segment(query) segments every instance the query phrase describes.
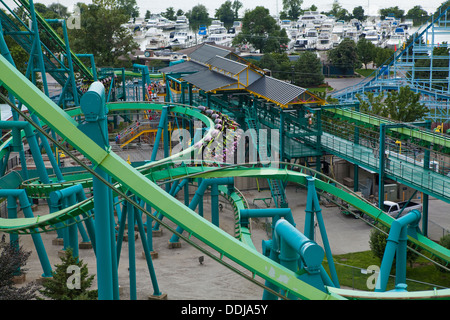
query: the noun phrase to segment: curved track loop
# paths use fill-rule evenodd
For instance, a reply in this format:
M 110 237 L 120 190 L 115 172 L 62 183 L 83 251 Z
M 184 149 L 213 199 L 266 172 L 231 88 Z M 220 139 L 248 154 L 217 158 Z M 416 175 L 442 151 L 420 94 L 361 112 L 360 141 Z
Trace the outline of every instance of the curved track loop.
M 259 167 L 253 164 L 245 166 L 239 165 L 216 168 L 198 163 L 193 166 L 183 166 L 177 163 L 178 154 L 137 168 L 130 167 L 127 162 L 110 150 L 105 150 L 100 147 L 77 128 L 77 124 L 70 115 L 63 111 L 4 60 L 0 56 L 0 74 L 4 75 L 4 86 L 11 92 L 30 110 L 35 113 L 56 132 L 89 159 L 95 167 L 99 167 L 107 173 L 117 182 L 113 185 L 104 180 L 91 168 L 80 162 L 79 164 L 86 169 L 88 175 L 99 179 L 124 199 L 130 202 L 153 219 L 157 218 L 131 199 L 126 193 L 133 193 L 188 233 L 187 237 L 178 235 L 191 244 L 190 237 L 193 236 L 220 254 L 216 260 L 223 262 L 223 257 L 227 257 L 250 271 L 252 275 L 248 276 L 239 271 L 234 270 L 251 281 L 258 276 L 273 283 L 284 291 L 286 295 L 291 294 L 302 299 L 341 299 L 349 294 L 340 290 L 329 288 L 328 292 L 324 292 L 298 279 L 295 273 L 285 268 L 259 253 L 249 244 L 242 240 L 242 236 L 237 239 L 207 221 L 164 191 L 154 182 L 193 177 L 203 178 L 224 177 L 252 177 L 278 179 L 305 185 L 306 179 L 311 173 L 302 172 L 301 168 L 297 166 L 295 171 L 286 168 L 282 169 Z M 0 231 L 19 232 L 37 228 L 42 231 L 49 231 L 52 225 L 66 220 L 74 216 L 88 213 L 93 206 L 93 199 L 88 199 L 77 205 L 45 216 L 26 219 L 0 220 Z M 338 185 L 332 186 L 330 178 L 316 176 L 315 182 L 316 188 L 332 194 L 364 212 L 380 223 L 390 226 L 393 219 L 346 188 Z M 410 240 L 448 261 L 450 260 L 450 251 L 441 247 L 433 245 L 426 237 L 419 237 Z M 175 106 L 173 111 L 190 113 L 205 123 L 210 123 L 210 119 L 190 108 Z M 449 298 L 450 290 L 438 290 L 439 294 L 422 293 L 420 299 Z M 391 298 L 415 299 L 414 293 L 403 293 Z M 149 103 L 135 103 L 132 108 L 149 108 Z M 69 151 L 48 135 L 46 136 L 70 156 Z M 111 109 L 122 107 L 131 108 L 130 104 L 125 103 L 120 105 L 110 105 Z M 375 299 L 384 297 L 384 293 L 373 293 L 370 298 Z M 37 183 L 29 181 L 24 187 L 32 188 Z M 160 220 L 161 225 L 176 233 L 178 233 Z M 52 188 L 57 185 L 41 186 L 37 188 L 47 187 Z M 87 175 L 82 181 L 89 184 Z M 248 229 L 240 234 L 249 235 Z M 21 113 L 24 118 L 31 121 L 25 114 Z M 75 183 L 81 180 L 74 180 L 67 183 Z M 57 187 L 65 186 L 58 182 Z M 366 297 L 364 292 L 359 297 Z M 43 130 L 36 126 L 36 130 Z

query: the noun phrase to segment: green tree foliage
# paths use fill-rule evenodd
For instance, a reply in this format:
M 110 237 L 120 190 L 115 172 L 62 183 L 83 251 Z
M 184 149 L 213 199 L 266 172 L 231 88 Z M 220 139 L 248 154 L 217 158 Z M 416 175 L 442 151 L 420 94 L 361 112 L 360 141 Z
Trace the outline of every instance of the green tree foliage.
M 366 69 L 367 69 L 367 64 L 373 61 L 374 61 L 376 52 L 376 46 L 370 41 L 365 38 L 362 38 L 358 40 L 356 48 L 357 50 L 358 59 L 364 64 Z
M 391 15 L 393 15 L 396 19 L 400 20 L 404 18 L 404 15 L 405 11 L 401 9 L 400 10 L 398 6 L 394 6 L 396 7 L 391 7 L 378 10 L 381 17 L 381 19 L 383 19 L 388 16 Z
M 89 290 L 94 278 L 93 274 L 89 276 L 87 265 L 83 263 L 83 261 L 73 257 L 73 253 L 71 247 L 65 250 L 65 256 L 61 258 L 61 264 L 55 266 L 55 270 L 52 275 L 54 277 L 46 279 L 43 283 L 43 289 L 39 291 L 44 296 L 53 300 L 96 300 L 98 295 L 96 290 Z M 78 280 L 74 278 L 74 275 L 79 276 Z M 79 274 L 75 273 L 79 270 Z
M 353 9 L 352 14 L 353 18 L 360 20 L 358 21 L 362 21 L 366 20 L 366 16 L 363 14 L 365 13 L 363 8 L 362 6 L 358 6 Z
M 232 4 L 232 8 L 234 12 L 234 19 L 238 19 L 239 17 L 239 13 L 238 15 L 239 10 L 243 7 L 243 3 L 242 2 L 238 0 L 234 0 Z
M 282 1 L 283 5 L 283 11 L 284 11 L 287 18 L 296 21 L 299 17 L 302 12 L 301 6 L 303 2 L 303 0 L 284 0 Z
M 288 53 L 265 53 L 259 61 L 255 60 L 254 64 L 263 69 L 267 69 L 271 71 L 271 75 L 275 78 L 283 80 L 291 80 L 292 78 L 293 71 L 291 66 L 292 64 L 287 54 Z
M 386 93 L 383 92 L 376 95 L 372 92 L 365 93 L 365 97 L 358 95 L 356 96 L 360 102 L 360 110 L 366 112 L 399 121 L 400 122 L 413 122 L 422 119 L 429 111 L 425 105 L 419 102 L 421 94 L 412 91 L 409 86 L 403 86 L 398 91 L 394 90 Z
M 447 262 L 437 257 L 432 258 L 438 263 L 444 266 L 446 266 L 447 264 L 447 269 L 440 267 L 442 266 L 436 265 L 435 265 L 437 269 L 441 272 L 446 273 L 450 272 L 449 270 L 448 272 L 448 265 Z M 445 248 L 450 249 L 450 234 L 446 234 L 445 236 L 441 237 L 440 241 L 439 239 L 439 244 Z
M 197 24 L 205 24 L 209 22 L 209 14 L 207 9 L 204 5 L 198 4 L 186 13 L 186 17 L 189 19 L 190 23 Z
M 419 93 L 415 93 L 411 90 L 409 86 L 404 86 L 406 87 L 401 87 L 399 91 L 394 91 L 388 92 L 386 99 L 384 101 L 388 109 L 389 115 L 392 119 L 397 120 L 401 122 L 413 122 L 417 120 L 422 119 L 429 111 L 427 107 L 419 102 L 421 94 Z
M 328 51 L 328 61 L 336 67 L 343 68 L 353 67 L 358 61 L 358 57 L 356 49 L 356 45 L 354 41 L 350 39 L 344 39 L 337 47 L 333 49 Z
M 426 22 L 429 17 L 428 13 L 419 5 L 416 5 L 408 11 L 405 17 L 406 19 L 410 19 L 413 20 L 413 25 L 416 26 L 421 25 Z
M 254 10 L 248 11 L 245 14 L 242 21 L 242 32 L 237 35 L 233 40 L 233 45 L 249 43 L 262 53 L 275 52 L 282 52 L 287 45 L 289 40 L 285 29 L 281 29 L 274 18 L 270 16 L 269 10 L 266 8 L 258 5 Z
M 320 60 L 314 52 L 306 51 L 300 55 L 297 61 L 293 64 L 294 70 L 294 84 L 303 87 L 308 87 L 317 86 L 323 83 L 324 77 L 322 70 L 322 64 Z
M 10 244 L 5 242 L 5 236 L 4 234 L 0 243 L 0 300 L 31 300 L 36 298 L 36 294 L 39 288 L 39 286 L 34 282 L 32 282 L 20 287 L 15 287 L 13 280 L 14 276 L 16 276 L 19 269 L 20 269 L 20 274 L 26 270 L 23 268 L 26 264 L 31 252 L 25 252 L 22 247 L 20 247 L 16 244 Z
M 215 11 L 215 17 L 226 24 L 226 25 L 231 23 L 234 21 L 235 13 L 232 7 L 233 5 L 231 1 L 227 0 Z
M 392 49 L 386 48 L 376 47 L 374 51 L 375 51 L 375 54 L 373 62 L 378 67 L 380 67 L 384 65 L 388 65 L 391 61 L 393 57 L 393 55 L 395 51 Z
M 125 14 L 130 17 L 133 18 L 135 18 L 139 17 L 139 9 L 137 5 L 136 0 L 118 0 L 118 4 L 121 9 L 124 10 Z
M 332 9 L 326 14 L 329 15 L 333 15 L 336 19 L 337 20 L 343 20 L 348 21 L 351 19 L 351 15 L 349 14 L 348 10 L 344 8 L 340 5 L 338 0 L 334 0 L 332 5 Z
M 93 0 L 93 3 L 89 5 L 79 3 L 81 15 L 81 29 L 70 29 L 69 33 L 72 50 L 78 53 L 88 53 L 93 54 L 96 60 L 96 65 L 100 67 L 131 67 L 131 62 L 127 55 L 138 48 L 137 44 L 134 40 L 132 34 L 122 25 L 128 21 L 129 17 L 123 11 L 116 0 Z
M 175 11 L 174 7 L 168 7 L 167 9 L 166 7 L 166 12 L 161 15 L 169 20 L 175 21 L 176 19 Z

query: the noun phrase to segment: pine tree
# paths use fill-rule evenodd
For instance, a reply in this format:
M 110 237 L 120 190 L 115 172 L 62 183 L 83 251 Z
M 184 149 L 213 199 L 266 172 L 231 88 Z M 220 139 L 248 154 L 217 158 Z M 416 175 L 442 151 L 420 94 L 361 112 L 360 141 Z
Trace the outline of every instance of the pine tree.
M 19 247 L 14 244 L 7 244 L 5 241 L 5 235 L 3 235 L 0 245 L 0 300 L 31 300 L 36 298 L 36 293 L 40 287 L 34 282 L 28 283 L 28 284 L 19 288 L 14 286 L 13 278 L 17 273 L 18 269 L 21 274 L 26 270 L 22 268 L 26 265 L 29 256 L 32 252 L 25 252 L 22 247 Z
M 88 290 L 90 287 L 94 278 L 93 274 L 89 277 L 87 265 L 83 263 L 83 261 L 73 257 L 73 253 L 71 248 L 68 248 L 64 257 L 61 257 L 62 263 L 54 267 L 56 267 L 52 277 L 43 282 L 44 289 L 39 292 L 46 297 L 55 300 L 97 300 L 97 290 Z

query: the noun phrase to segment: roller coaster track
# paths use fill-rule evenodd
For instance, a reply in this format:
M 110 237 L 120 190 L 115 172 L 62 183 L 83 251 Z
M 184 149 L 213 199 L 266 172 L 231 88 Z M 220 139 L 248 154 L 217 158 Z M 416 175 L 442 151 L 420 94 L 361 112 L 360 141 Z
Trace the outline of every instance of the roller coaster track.
M 343 299 L 342 295 L 331 290 L 324 292 L 298 279 L 295 273 L 257 252 L 250 246 L 220 229 L 204 219 L 160 188 L 155 182 L 160 181 L 167 182 L 176 179 L 199 177 L 203 178 L 226 177 L 254 177 L 287 181 L 304 185 L 311 172 L 295 171 L 287 168 L 279 169 L 267 167 L 258 167 L 251 163 L 250 167 L 239 165 L 216 168 L 200 164 L 196 166 L 180 166 L 178 160 L 179 154 L 136 168 L 132 167 L 124 160 L 109 149 L 105 150 L 80 131 L 72 117 L 56 105 L 1 56 L 0 59 L 0 73 L 3 86 L 11 92 L 32 112 L 91 161 L 95 167 L 99 167 L 114 179 L 114 185 L 106 181 L 90 167 L 83 164 L 89 175 L 99 179 L 118 194 L 155 220 L 158 219 L 127 196 L 128 191 L 143 200 L 187 232 L 188 236 L 182 238 L 189 242 L 192 235 L 220 254 L 219 262 L 224 263 L 223 257 L 227 257 L 250 271 L 252 276 L 241 275 L 252 281 L 258 276 L 273 283 L 286 293 L 304 299 Z M 22 219 L 15 219 L 11 221 L 0 220 L 1 231 L 16 232 L 37 228 L 45 232 L 52 225 L 67 220 L 72 216 L 85 215 L 87 219 L 93 200 L 89 199 L 75 206 L 41 217 Z M 333 184 L 331 180 L 318 174 L 314 182 L 317 189 L 330 193 L 366 213 L 376 221 L 389 227 L 394 219 L 344 187 Z M 408 239 L 445 260 L 450 262 L 450 251 L 436 244 L 419 233 L 416 237 Z M 420 296 L 432 299 L 449 298 L 450 290 L 438 290 L 431 293 L 424 293 Z M 197 117 L 206 124 L 212 120 L 190 108 L 184 108 L 185 112 Z M 149 109 L 148 103 L 125 104 L 121 107 L 139 107 Z M 404 299 L 415 298 L 407 293 L 398 293 L 395 298 Z M 382 293 L 373 293 L 372 298 L 382 297 Z M 25 119 L 29 120 L 25 114 L 18 110 Z M 84 182 L 89 183 L 87 175 Z M 240 206 L 235 200 L 236 206 Z

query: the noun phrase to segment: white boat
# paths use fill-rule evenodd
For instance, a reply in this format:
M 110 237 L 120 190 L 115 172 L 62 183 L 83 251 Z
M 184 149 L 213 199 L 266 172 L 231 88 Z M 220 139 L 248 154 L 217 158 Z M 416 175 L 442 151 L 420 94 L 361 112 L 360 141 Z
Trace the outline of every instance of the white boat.
M 330 39 L 332 43 L 332 47 L 335 48 L 341 43 L 342 39 L 343 38 L 339 36 L 339 35 L 335 33 L 331 33 L 331 35 Z
M 169 46 L 169 41 L 166 35 L 161 31 L 155 28 L 150 28 L 152 29 L 147 30 L 146 34 L 147 42 L 146 46 L 146 50 L 158 50 L 166 48 Z
M 223 22 L 222 22 L 219 20 L 213 20 L 208 28 L 208 34 L 215 33 L 223 33 L 224 28 L 225 29 L 225 33 L 227 32 L 225 27 L 224 26 Z
M 348 27 L 345 31 L 343 38 L 352 40 L 356 43 L 357 43 L 359 39 L 360 33 L 355 27 Z
M 176 31 L 172 39 L 169 43 L 169 46 L 173 49 L 180 49 L 187 48 L 194 45 L 195 44 L 195 40 L 194 36 L 184 31 Z
M 232 42 L 232 39 L 226 34 L 221 33 L 217 34 L 210 34 L 205 41 L 205 43 L 212 43 L 223 46 L 231 46 Z
M 369 41 L 373 43 L 374 45 L 379 46 L 381 41 L 381 36 L 379 32 L 377 30 L 373 29 L 374 30 L 368 30 L 365 34 L 365 38 Z
M 309 23 L 313 23 L 316 27 L 320 27 L 321 24 L 327 19 L 326 15 L 320 13 L 316 11 L 305 11 L 303 15 L 299 17 L 297 21 L 297 25 L 300 27 L 304 27 Z
M 185 16 L 177 16 L 177 18 L 175 22 L 175 29 L 184 29 L 189 27 L 189 21 L 187 17 Z
M 311 28 L 304 31 L 304 38 L 308 40 L 308 49 L 312 49 L 312 50 L 316 48 L 316 46 L 318 38 L 318 33 L 316 29 L 315 28 Z
M 308 49 L 308 40 L 304 38 L 300 38 L 296 40 L 293 46 L 294 51 L 303 51 Z
M 316 49 L 321 51 L 333 49 L 333 43 L 331 39 L 331 34 L 329 33 L 320 33 L 317 40 Z
M 290 28 L 292 24 L 291 20 L 286 19 L 284 20 L 279 20 L 278 23 L 281 29 L 288 29 Z
M 319 33 L 331 33 L 333 29 L 334 25 L 334 21 L 330 19 L 326 19 L 321 25 L 319 29 Z
M 336 34 L 337 36 L 342 37 L 344 36 L 345 28 L 345 22 L 340 20 L 335 23 L 333 28 L 332 30 L 332 34 Z

